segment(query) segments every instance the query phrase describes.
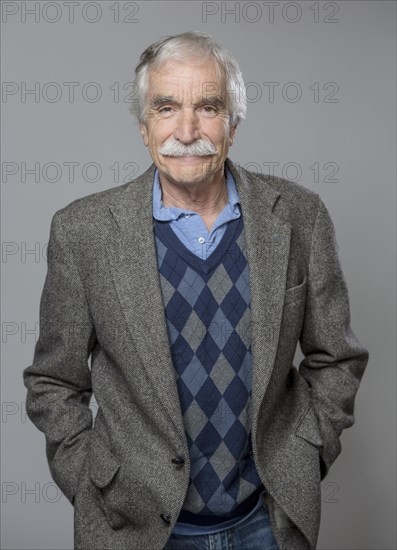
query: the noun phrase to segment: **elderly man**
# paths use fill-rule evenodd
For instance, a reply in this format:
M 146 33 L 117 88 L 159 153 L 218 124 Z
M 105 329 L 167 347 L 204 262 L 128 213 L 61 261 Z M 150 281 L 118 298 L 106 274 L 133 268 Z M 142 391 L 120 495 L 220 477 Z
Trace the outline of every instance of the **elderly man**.
M 48 462 L 53 479 L 74 506 L 75 548 L 124 550 L 255 549 L 268 550 L 315 549 L 320 523 L 321 481 L 341 451 L 340 432 L 354 423 L 354 397 L 368 360 L 368 353 L 351 330 L 348 292 L 339 260 L 333 222 L 320 196 L 298 184 L 279 178 L 256 174 L 237 167 L 227 156 L 239 123 L 245 116 L 244 84 L 236 61 L 207 34 L 188 32 L 158 41 L 143 52 L 135 73 L 139 96 L 135 106 L 143 139 L 154 162 L 137 180 L 78 199 L 56 212 L 52 219 L 48 250 L 48 270 L 40 306 L 40 331 L 32 365 L 24 370 L 28 416 L 45 435 Z M 304 357 L 298 368 L 292 364 L 298 340 Z M 93 393 L 99 406 L 94 423 L 89 403 Z

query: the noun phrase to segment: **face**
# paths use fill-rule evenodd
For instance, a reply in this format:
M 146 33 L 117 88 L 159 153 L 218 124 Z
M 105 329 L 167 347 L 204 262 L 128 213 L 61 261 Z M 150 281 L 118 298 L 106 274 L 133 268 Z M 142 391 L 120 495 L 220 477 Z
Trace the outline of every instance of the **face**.
M 229 125 L 229 106 L 224 84 L 218 78 L 214 62 L 209 60 L 198 60 L 180 61 L 173 60 L 167 62 L 158 69 L 149 72 L 146 122 L 140 124 L 140 129 L 145 145 L 149 147 L 151 156 L 159 171 L 161 182 L 181 185 L 197 184 L 204 181 L 214 181 L 222 176 L 224 162 L 227 156 L 229 147 L 233 142 L 236 128 Z M 159 148 L 166 144 L 168 140 L 176 140 L 176 145 L 189 146 L 200 140 L 209 141 L 214 147 L 214 153 L 202 156 L 192 153 L 182 156 L 170 156 L 159 153 Z

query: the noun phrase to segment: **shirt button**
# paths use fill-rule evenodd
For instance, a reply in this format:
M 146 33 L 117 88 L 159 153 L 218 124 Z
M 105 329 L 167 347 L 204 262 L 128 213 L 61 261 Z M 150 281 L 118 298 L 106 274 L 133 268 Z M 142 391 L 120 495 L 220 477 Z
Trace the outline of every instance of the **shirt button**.
M 200 244 L 201 242 L 201 244 L 205 242 L 205 238 L 203 237 L 199 237 L 199 239 L 198 240 Z

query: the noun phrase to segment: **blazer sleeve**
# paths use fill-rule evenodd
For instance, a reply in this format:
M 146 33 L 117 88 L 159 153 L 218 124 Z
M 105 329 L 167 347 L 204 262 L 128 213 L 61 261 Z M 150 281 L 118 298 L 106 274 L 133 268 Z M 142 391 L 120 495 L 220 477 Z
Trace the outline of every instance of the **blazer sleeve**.
M 369 357 L 368 350 L 359 342 L 350 325 L 350 311 L 348 291 L 338 254 L 338 248 L 334 226 L 326 206 L 318 195 L 318 208 L 312 234 L 308 272 L 308 282 L 304 322 L 300 338 L 300 345 L 304 357 L 299 366 L 299 371 L 309 385 L 314 409 L 318 419 L 320 432 L 325 445 L 320 449 L 321 479 L 325 477 L 330 467 L 341 451 L 340 435 L 343 430 L 354 424 L 354 405 L 355 397 Z
M 72 249 L 67 240 L 61 221 L 60 210 L 52 217 L 47 253 L 47 272 L 40 302 L 40 312 L 39 337 L 34 350 L 33 363 L 23 371 L 23 380 L 27 390 L 26 407 L 27 415 L 37 428 L 45 434 L 47 459 L 52 477 L 61 490 L 72 504 L 81 468 L 86 454 L 89 435 L 93 420 L 93 416 L 89 404 L 92 393 L 91 376 L 87 361 L 95 341 L 95 332 L 79 271 L 75 262 Z

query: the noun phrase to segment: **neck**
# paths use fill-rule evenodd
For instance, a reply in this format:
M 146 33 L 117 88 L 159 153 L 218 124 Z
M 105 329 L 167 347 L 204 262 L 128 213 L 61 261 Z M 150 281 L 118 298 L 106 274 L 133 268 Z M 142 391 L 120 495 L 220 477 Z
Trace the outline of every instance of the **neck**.
M 184 185 L 172 183 L 164 180 L 159 176 L 163 205 L 169 208 L 173 206 L 197 212 L 202 216 L 210 216 L 215 215 L 222 211 L 228 201 L 226 178 L 223 170 L 215 180 L 201 182 L 197 184 L 188 184 Z

